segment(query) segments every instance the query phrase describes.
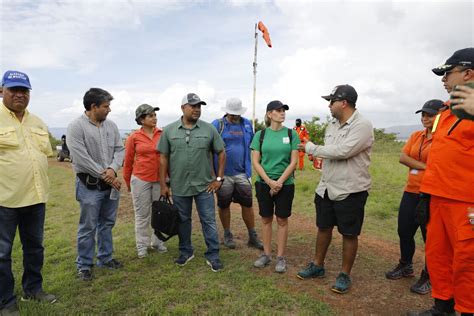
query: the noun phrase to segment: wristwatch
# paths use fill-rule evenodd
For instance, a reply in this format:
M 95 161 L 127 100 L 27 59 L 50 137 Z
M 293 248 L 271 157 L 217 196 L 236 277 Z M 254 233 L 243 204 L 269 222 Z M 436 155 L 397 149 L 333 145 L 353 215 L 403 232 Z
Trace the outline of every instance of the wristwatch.
M 216 181 L 221 182 L 225 181 L 224 180 L 224 178 L 222 177 L 218 177 L 220 176 L 216 177 Z

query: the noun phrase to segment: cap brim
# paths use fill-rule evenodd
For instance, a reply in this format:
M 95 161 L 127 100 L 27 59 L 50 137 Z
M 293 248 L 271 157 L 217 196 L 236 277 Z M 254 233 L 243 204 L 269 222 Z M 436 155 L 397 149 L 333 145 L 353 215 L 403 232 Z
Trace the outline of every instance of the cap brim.
M 142 115 L 147 115 L 160 110 L 160 108 L 158 107 L 152 107 L 154 108 L 150 111 L 146 111 L 141 114 Z
M 30 85 L 23 83 L 14 82 L 10 83 L 7 83 L 2 86 L 8 88 L 17 87 L 23 87 L 27 88 L 31 90 L 32 89 Z
M 332 101 L 330 100 L 334 99 L 334 96 L 329 95 L 327 96 L 321 96 L 322 98 L 328 101 Z
M 446 72 L 454 68 L 457 65 L 449 65 L 445 64 L 432 69 L 433 73 L 434 73 L 439 76 L 443 76 L 445 73 Z
M 426 109 L 421 109 L 415 112 L 415 114 L 417 114 L 421 112 L 423 112 L 427 113 L 431 115 L 434 115 L 438 113 L 440 111 L 437 111 L 433 109 L 429 109 L 425 108 Z
M 267 111 L 266 109 L 267 113 L 269 111 L 277 110 L 281 108 L 286 109 L 284 110 L 289 110 L 289 106 L 285 104 L 280 105 L 282 106 L 278 106 L 270 108 L 267 105 Z
M 198 105 L 198 104 L 202 105 L 206 105 L 206 102 L 202 101 L 197 101 L 199 102 L 189 102 L 186 104 L 194 105 Z

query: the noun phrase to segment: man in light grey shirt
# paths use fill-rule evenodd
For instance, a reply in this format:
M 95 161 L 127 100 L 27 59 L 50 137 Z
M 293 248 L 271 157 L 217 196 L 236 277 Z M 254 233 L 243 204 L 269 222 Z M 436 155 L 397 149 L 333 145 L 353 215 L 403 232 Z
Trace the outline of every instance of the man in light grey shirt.
M 330 102 L 329 108 L 334 119 L 329 123 L 325 133 L 324 144 L 320 146 L 308 141 L 305 145 L 299 145 L 300 149 L 313 156 L 323 158 L 322 175 L 315 194 L 316 222 L 318 229 L 314 262 L 310 262 L 307 267 L 296 275 L 301 279 L 313 277 L 323 277 L 325 273 L 324 264 L 325 257 L 332 238 L 333 226 L 337 226 L 339 232 L 343 237 L 343 249 L 342 270 L 331 289 L 335 292 L 340 294 L 347 293 L 351 286 L 350 273 L 357 253 L 358 243 L 358 237 L 361 231 L 364 215 L 364 209 L 371 183 L 369 171 L 371 148 L 374 140 L 372 124 L 359 113 L 355 107 L 358 95 L 355 89 L 349 85 L 339 85 L 334 88 L 330 95 L 322 97 Z
M 86 112 L 69 124 L 67 132 L 68 144 L 73 163 L 74 170 L 76 174 L 76 199 L 80 204 L 81 212 L 77 240 L 78 256 L 76 261 L 78 276 L 81 280 L 88 281 L 92 279 L 92 268 L 96 245 L 95 237 L 97 234 L 97 266 L 113 269 L 122 267 L 121 263 L 113 258 L 112 229 L 115 223 L 121 184 L 117 177 L 117 172 L 122 165 L 124 157 L 124 148 L 117 126 L 111 121 L 105 119 L 110 111 L 110 103 L 113 98 L 107 91 L 99 88 L 92 88 L 85 94 L 83 102 Z

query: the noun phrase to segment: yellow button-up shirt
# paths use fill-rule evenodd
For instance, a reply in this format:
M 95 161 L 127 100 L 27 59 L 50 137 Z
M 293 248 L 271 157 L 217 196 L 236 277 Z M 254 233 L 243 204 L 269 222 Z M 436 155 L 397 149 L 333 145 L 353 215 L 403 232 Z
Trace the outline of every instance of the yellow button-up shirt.
M 36 116 L 26 111 L 21 122 L 18 119 L 13 112 L 8 109 L 2 102 L 0 106 L 0 206 L 14 208 L 28 206 L 40 203 L 46 203 L 49 191 L 48 168 L 47 156 L 52 156 L 53 154 L 46 125 Z

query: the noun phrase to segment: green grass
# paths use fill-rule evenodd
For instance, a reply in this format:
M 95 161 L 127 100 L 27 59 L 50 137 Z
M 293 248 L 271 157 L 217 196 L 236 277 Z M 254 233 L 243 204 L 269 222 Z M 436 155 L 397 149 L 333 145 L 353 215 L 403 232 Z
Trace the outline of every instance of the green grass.
M 310 293 L 302 293 L 287 286 L 281 275 L 256 273 L 252 266 L 255 255 L 239 251 L 222 251 L 221 256 L 226 268 L 222 273 L 213 273 L 205 263 L 203 255 L 205 247 L 200 229 L 195 229 L 193 235 L 196 258 L 185 267 L 179 268 L 172 262 L 178 255 L 177 237 L 168 242 L 169 253 L 163 254 L 153 254 L 142 260 L 136 258 L 133 216 L 120 216 L 114 229 L 115 256 L 125 263 L 124 269 L 117 271 L 94 269 L 95 279 L 90 283 L 77 280 L 75 268 L 77 222 L 79 217 L 79 208 L 74 195 L 74 176 L 71 170 L 50 166 L 51 195 L 47 207 L 45 230 L 45 263 L 43 271 L 45 289 L 59 297 L 59 301 L 53 305 L 29 303 L 19 303 L 23 315 L 40 315 L 131 314 L 147 315 L 166 314 L 176 315 L 191 314 L 231 315 L 238 314 L 285 315 L 289 314 L 308 315 L 327 315 L 333 313 L 327 304 L 315 300 Z M 392 145 L 382 150 L 373 150 L 371 170 L 373 183 L 366 209 L 363 233 L 391 241 L 397 240 L 396 227 L 397 209 L 406 179 L 406 168 L 398 163 L 400 148 Z M 314 222 L 314 190 L 319 181 L 320 172 L 312 170 L 308 160 L 304 172 L 296 171 L 296 193 L 293 211 Z M 21 284 L 21 247 L 18 236 L 15 241 L 13 255 L 17 294 L 22 295 Z M 289 237 L 289 244 L 308 247 L 307 235 L 300 233 L 294 227 Z
M 177 237 L 167 243 L 170 250 L 167 254 L 153 254 L 142 260 L 136 259 L 133 218 L 124 216 L 119 219 L 114 230 L 115 256 L 125 263 L 124 270 L 112 271 L 94 268 L 95 279 L 91 282 L 82 282 L 77 279 L 74 261 L 76 254 L 76 236 L 79 208 L 74 196 L 74 177 L 72 171 L 62 168 L 50 167 L 51 194 L 47 207 L 47 214 L 45 228 L 45 263 L 43 271 L 45 290 L 57 295 L 59 299 L 55 305 L 28 303 L 19 303 L 22 315 L 31 315 L 130 314 L 150 315 L 165 314 L 177 315 L 190 314 L 260 314 L 264 315 L 311 314 L 326 315 L 332 313 L 327 305 L 312 299 L 310 295 L 294 293 L 280 286 L 281 276 L 257 276 L 252 267 L 253 258 L 242 258 L 239 251 L 222 251 L 221 256 L 226 268 L 222 273 L 213 273 L 205 263 L 203 255 L 205 247 L 200 229 L 195 229 L 193 236 L 196 258 L 185 267 L 179 268 L 172 262 L 178 255 Z M 17 237 L 14 244 L 13 263 L 16 285 L 15 290 L 18 295 L 22 295 L 21 284 L 21 246 Z

